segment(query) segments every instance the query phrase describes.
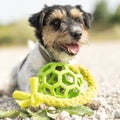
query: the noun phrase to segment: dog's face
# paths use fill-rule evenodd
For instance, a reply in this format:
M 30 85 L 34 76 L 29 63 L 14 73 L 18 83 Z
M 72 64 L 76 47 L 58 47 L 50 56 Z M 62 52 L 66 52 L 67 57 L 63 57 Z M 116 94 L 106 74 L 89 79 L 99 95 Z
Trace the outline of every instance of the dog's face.
M 88 41 L 87 39 L 88 29 L 89 29 L 91 24 L 92 18 L 91 14 L 87 13 L 81 9 L 81 6 L 71 6 L 67 5 L 67 6 L 56 5 L 54 6 L 48 7 L 46 6 L 43 10 L 38 13 L 35 14 L 29 18 L 29 23 L 30 21 L 31 26 L 35 27 L 36 36 L 39 38 L 39 42 L 44 46 L 53 59 L 57 60 L 58 61 L 67 61 L 74 57 L 76 55 L 77 55 L 80 49 L 80 46 Z

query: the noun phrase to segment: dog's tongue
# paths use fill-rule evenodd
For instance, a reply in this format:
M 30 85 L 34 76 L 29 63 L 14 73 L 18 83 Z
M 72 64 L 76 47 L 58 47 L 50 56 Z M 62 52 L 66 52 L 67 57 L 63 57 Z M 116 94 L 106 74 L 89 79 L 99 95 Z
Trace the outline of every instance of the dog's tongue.
M 70 53 L 74 54 L 75 55 L 79 52 L 80 48 L 80 45 L 77 43 L 73 43 L 71 44 L 67 44 L 65 45 Z

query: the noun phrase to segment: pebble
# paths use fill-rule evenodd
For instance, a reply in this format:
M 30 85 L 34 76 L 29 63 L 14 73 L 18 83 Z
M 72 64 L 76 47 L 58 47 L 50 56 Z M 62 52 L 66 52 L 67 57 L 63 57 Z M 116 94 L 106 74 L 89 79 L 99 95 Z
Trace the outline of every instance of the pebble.
M 57 120 L 71 120 L 71 118 L 68 112 L 67 111 L 63 111 L 58 115 Z
M 114 113 L 114 118 L 116 119 L 120 119 L 120 109 L 116 110 L 112 113 Z
M 56 109 L 56 108 L 51 106 L 51 107 L 48 108 L 49 111 L 55 111 Z
M 89 104 L 88 102 L 87 106 L 94 110 L 98 110 L 100 108 L 101 104 L 100 100 L 97 98 L 93 99 Z
M 13 119 L 7 118 L 4 119 L 7 120 L 11 120 Z
M 105 97 L 99 97 L 98 99 L 100 102 L 102 104 L 100 105 L 104 107 L 108 105 L 108 104 Z
M 104 112 L 98 112 L 96 118 L 99 120 L 106 120 L 107 118 L 107 114 Z
M 43 109 L 47 109 L 47 106 L 45 104 L 41 104 L 40 107 L 40 109 L 45 110 Z
M 81 116 L 77 115 L 72 115 L 72 119 L 70 120 L 83 120 Z
M 26 119 L 21 119 L 24 120 L 32 120 L 29 118 L 24 118 Z
M 70 116 L 68 112 L 64 111 L 63 111 L 58 115 L 57 120 L 120 120 L 120 103 L 119 105 L 120 99 L 120 93 L 119 91 L 117 92 L 112 92 L 108 94 L 103 93 L 99 94 L 99 96 L 92 100 L 91 103 L 89 103 L 90 106 L 91 104 L 94 110 L 94 115 L 92 116 L 82 116 L 74 115 Z M 3 110 L 17 109 L 18 108 L 17 104 L 15 104 L 14 100 L 10 98 L 2 97 L 0 97 L 0 109 Z M 55 110 L 55 108 L 53 107 L 49 107 L 49 110 Z M 43 109 L 47 107 L 44 105 L 41 106 Z M 11 120 L 10 118 L 5 118 L 7 119 L 3 119 L 6 120 Z M 26 118 L 28 119 L 23 119 L 26 120 L 31 120 L 31 118 Z M 11 119 L 14 120 L 18 120 L 18 118 L 14 119 Z

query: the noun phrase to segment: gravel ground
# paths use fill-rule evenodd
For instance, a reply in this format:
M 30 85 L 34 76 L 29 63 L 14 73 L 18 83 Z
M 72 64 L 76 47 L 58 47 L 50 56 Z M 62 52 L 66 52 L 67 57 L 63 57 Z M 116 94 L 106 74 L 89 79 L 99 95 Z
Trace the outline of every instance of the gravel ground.
M 94 116 L 90 117 L 85 116 L 83 117 L 74 116 L 69 120 L 120 120 L 120 61 L 120 42 L 109 42 L 107 43 L 92 43 L 88 46 L 82 47 L 79 56 L 79 63 L 88 68 L 94 76 L 97 82 L 98 86 L 98 96 L 88 105 L 94 109 L 96 108 Z M 0 48 L 0 88 L 4 88 L 8 82 L 8 73 L 9 73 L 12 66 L 16 63 L 17 63 L 18 59 L 21 59 L 29 50 L 25 48 Z M 19 107 L 15 104 L 13 99 L 6 97 L 0 97 L 0 109 L 4 109 L 6 110 L 18 108 Z M 5 84 L 3 86 L 2 80 L 3 80 Z

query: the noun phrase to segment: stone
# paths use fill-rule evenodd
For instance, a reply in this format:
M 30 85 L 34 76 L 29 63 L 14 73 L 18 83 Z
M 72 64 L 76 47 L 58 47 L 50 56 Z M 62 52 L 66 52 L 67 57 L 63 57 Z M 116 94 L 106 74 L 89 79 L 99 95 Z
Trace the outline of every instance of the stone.
M 114 112 L 114 118 L 116 119 L 120 119 L 120 109 L 116 110 Z
M 98 112 L 96 118 L 99 120 L 106 120 L 107 118 L 107 114 L 104 112 Z
M 81 116 L 77 115 L 72 115 L 72 119 L 70 120 L 83 120 Z
M 57 120 L 71 120 L 71 118 L 68 112 L 67 111 L 63 111 L 57 116 Z

